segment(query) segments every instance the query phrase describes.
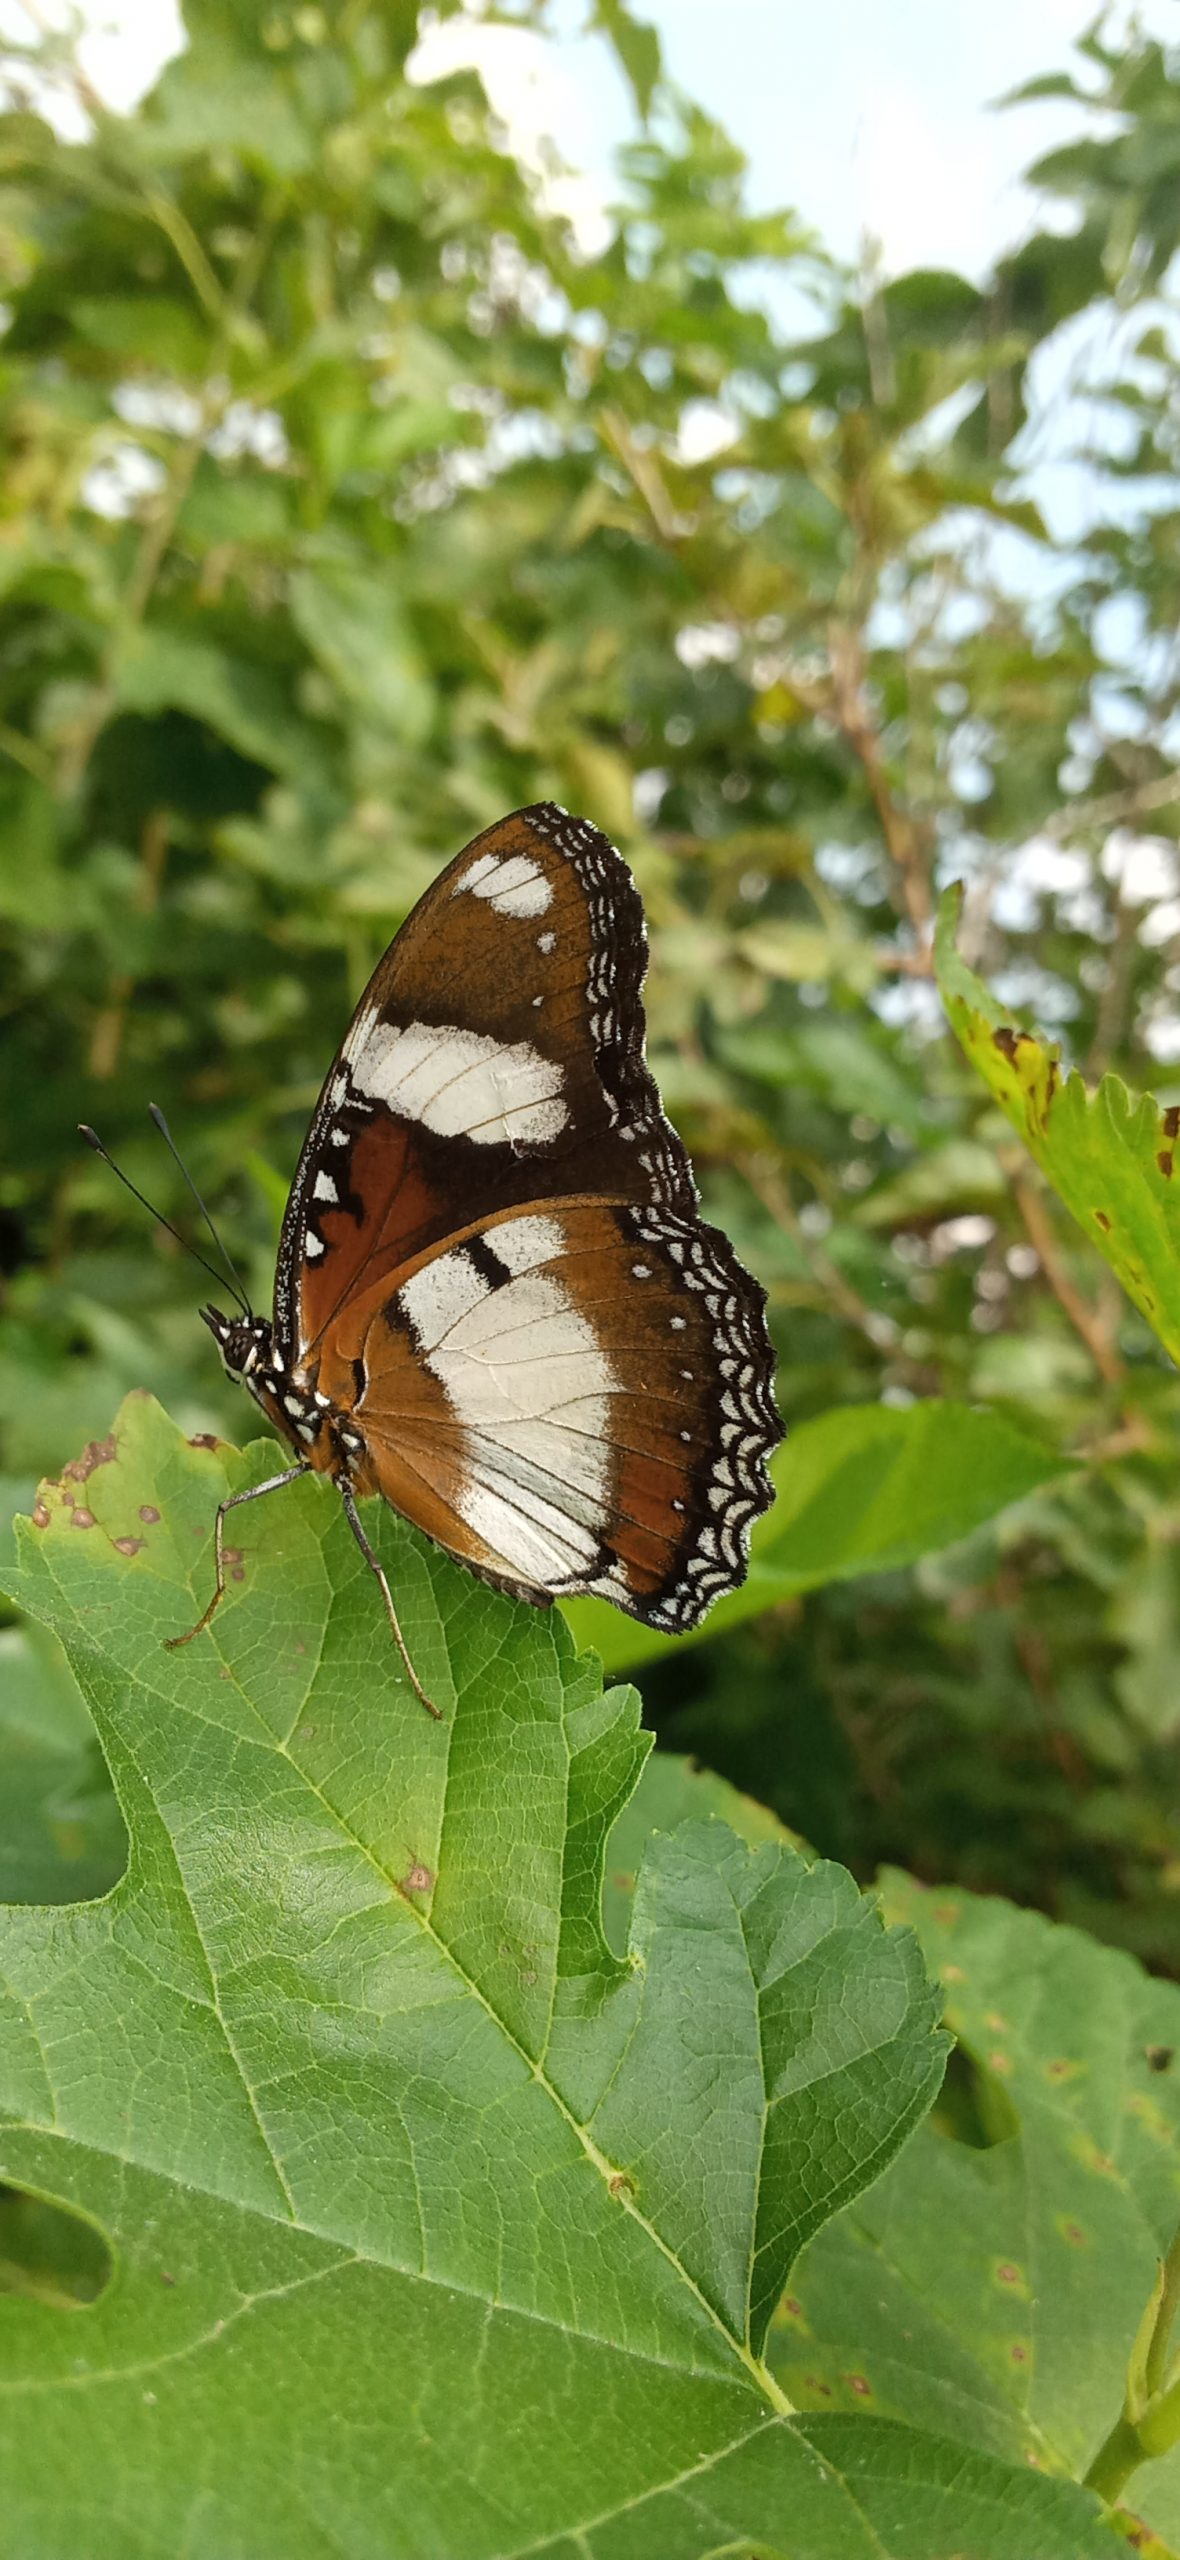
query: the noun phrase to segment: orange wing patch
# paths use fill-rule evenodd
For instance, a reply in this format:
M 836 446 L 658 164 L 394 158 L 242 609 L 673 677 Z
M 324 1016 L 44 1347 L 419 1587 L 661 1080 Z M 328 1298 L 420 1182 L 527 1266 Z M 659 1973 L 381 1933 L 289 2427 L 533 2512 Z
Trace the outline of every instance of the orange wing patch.
M 693 1625 L 717 1590 L 740 1577 L 749 1522 L 771 1497 L 760 1461 L 780 1426 L 755 1362 L 735 1358 L 732 1381 L 720 1376 L 720 1363 L 761 1321 L 761 1296 L 717 1232 L 683 1220 L 656 1232 L 651 1215 L 622 1204 L 547 1204 L 500 1219 L 424 1263 L 385 1305 L 368 1304 L 358 1361 L 363 1383 L 351 1416 L 364 1439 L 369 1482 L 441 1543 L 488 1577 L 535 1597 L 598 1591 L 652 1624 Z

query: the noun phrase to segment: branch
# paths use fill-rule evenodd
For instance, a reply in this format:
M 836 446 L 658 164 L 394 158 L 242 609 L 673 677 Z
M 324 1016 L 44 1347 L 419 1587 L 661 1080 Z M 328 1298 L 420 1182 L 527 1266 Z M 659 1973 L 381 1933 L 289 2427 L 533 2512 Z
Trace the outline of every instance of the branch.
M 685 521 L 677 512 L 665 486 L 654 455 L 636 445 L 626 418 L 616 407 L 609 406 L 602 409 L 599 416 L 600 428 L 605 440 L 628 474 L 647 509 L 659 538 L 669 545 L 679 542 L 686 530 Z
M 1074 1330 L 1078 1334 L 1105 1383 L 1118 1388 L 1125 1382 L 1126 1368 L 1101 1315 L 1079 1291 L 1067 1271 L 1045 1203 L 1024 1169 L 1010 1169 L 1014 1196 L 1030 1240 L 1037 1253 L 1048 1284 Z
M 1180 803 L 1180 770 L 1174 770 L 1154 780 L 1087 801 L 1075 802 L 1037 825 L 1035 833 L 1057 840 L 1084 826 L 1110 826 L 1174 803 Z
M 886 770 L 879 734 L 869 709 L 864 686 L 865 669 L 860 634 L 849 624 L 834 620 L 828 629 L 832 677 L 832 707 L 840 729 L 861 763 L 891 861 L 895 867 L 906 910 L 921 949 L 929 945 L 933 914 L 928 872 L 932 833 L 895 796 Z

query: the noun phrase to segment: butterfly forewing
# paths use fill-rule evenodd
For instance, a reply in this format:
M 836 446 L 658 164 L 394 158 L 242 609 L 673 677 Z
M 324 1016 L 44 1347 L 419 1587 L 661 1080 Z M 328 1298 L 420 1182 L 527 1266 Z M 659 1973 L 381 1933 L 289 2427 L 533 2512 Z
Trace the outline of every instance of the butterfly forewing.
M 744 1573 L 750 1523 L 772 1498 L 764 1461 L 780 1436 L 762 1294 L 719 1233 L 699 1220 L 688 1157 L 666 1121 L 643 1057 L 645 936 L 639 898 L 623 861 L 595 828 L 545 803 L 486 831 L 439 876 L 404 926 L 367 989 L 321 1096 L 287 1209 L 276 1288 L 275 1343 L 282 1367 L 341 1417 L 352 1490 L 380 1494 L 486 1578 L 537 1600 L 591 1590 L 657 1625 L 683 1630 Z
M 465 1227 L 512 1206 L 581 1192 L 690 1209 L 696 1196 L 685 1154 L 667 1123 L 643 1056 L 642 982 L 647 950 L 641 903 L 625 865 L 599 831 L 544 803 L 506 819 L 475 840 L 433 883 L 399 933 L 367 988 L 321 1095 L 287 1208 L 276 1288 L 276 1344 L 285 1362 L 307 1356 L 348 1299 Z

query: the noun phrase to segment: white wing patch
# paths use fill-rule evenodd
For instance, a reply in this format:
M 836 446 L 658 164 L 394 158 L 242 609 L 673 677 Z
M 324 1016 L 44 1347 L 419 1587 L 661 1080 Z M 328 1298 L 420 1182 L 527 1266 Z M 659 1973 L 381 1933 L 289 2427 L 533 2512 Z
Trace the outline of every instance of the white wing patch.
M 561 1097 L 564 1070 L 526 1042 L 504 1043 L 458 1026 L 413 1022 L 400 1029 L 371 1012 L 355 1021 L 344 1053 L 355 1091 L 442 1136 L 466 1135 L 478 1144 L 517 1142 L 540 1143 L 555 1137 L 566 1125 L 569 1111 Z
M 420 1350 L 428 1356 L 462 1317 L 480 1304 L 488 1289 L 469 1256 L 460 1248 L 436 1257 L 403 1285 L 397 1296 L 400 1308 L 410 1319 Z
M 609 1440 L 610 1398 L 620 1385 L 590 1320 L 582 1315 L 562 1282 L 536 1267 L 562 1251 L 562 1228 L 557 1219 L 524 1216 L 488 1230 L 480 1241 L 510 1277 L 497 1284 L 462 1246 L 436 1257 L 398 1291 L 398 1304 L 411 1322 L 424 1363 L 444 1388 L 465 1442 L 462 1484 L 455 1503 L 461 1517 L 516 1577 L 551 1591 L 583 1578 L 596 1562 L 609 1513 L 613 1459 Z
M 521 1215 L 490 1231 L 486 1239 L 499 1260 L 515 1275 L 519 1276 L 529 1270 L 560 1257 L 564 1249 L 564 1235 L 560 1221 L 554 1218 L 536 1215 Z
M 474 862 L 455 884 L 452 897 L 467 891 L 488 902 L 495 913 L 527 919 L 543 915 L 552 903 L 553 890 L 541 866 L 526 856 L 497 857 L 486 852 Z

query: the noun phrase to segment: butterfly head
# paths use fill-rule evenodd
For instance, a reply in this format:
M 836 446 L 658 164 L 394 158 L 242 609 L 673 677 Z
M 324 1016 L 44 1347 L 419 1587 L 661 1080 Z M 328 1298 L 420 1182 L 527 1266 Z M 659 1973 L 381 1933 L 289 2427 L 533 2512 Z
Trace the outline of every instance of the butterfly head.
M 228 1317 L 210 1304 L 201 1310 L 201 1316 L 217 1342 L 227 1374 L 236 1381 L 250 1385 L 256 1372 L 270 1365 L 272 1350 L 272 1326 L 268 1319 L 253 1315 Z

